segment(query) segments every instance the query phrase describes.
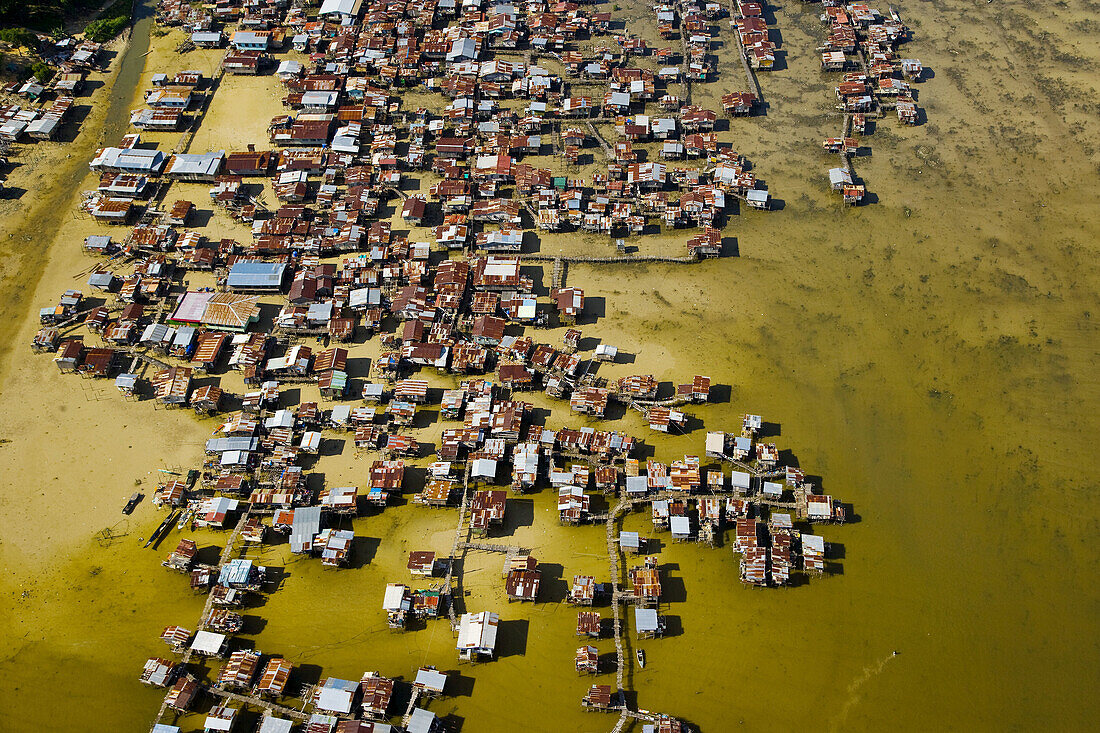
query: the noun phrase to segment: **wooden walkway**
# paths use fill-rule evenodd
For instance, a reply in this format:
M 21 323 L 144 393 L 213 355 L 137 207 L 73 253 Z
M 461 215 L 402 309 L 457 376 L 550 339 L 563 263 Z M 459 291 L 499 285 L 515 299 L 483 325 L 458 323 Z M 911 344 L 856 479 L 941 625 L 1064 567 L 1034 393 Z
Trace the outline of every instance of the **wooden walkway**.
M 459 542 L 459 548 L 465 550 L 474 550 L 512 555 L 520 555 L 529 553 L 529 550 L 516 546 L 492 544 L 488 543 L 468 542 Z
M 219 568 L 228 562 L 234 547 L 243 530 L 252 511 L 251 506 L 248 507 L 239 520 L 220 555 L 218 563 Z M 302 719 L 306 717 L 296 711 L 256 698 L 251 698 L 210 687 L 208 691 L 212 694 L 232 699 L 239 699 L 248 703 L 282 711 L 288 711 L 297 715 Z M 213 594 L 210 592 L 200 614 L 196 631 L 202 629 L 213 605 Z M 161 721 L 168 709 L 166 699 L 161 705 L 153 721 L 150 731 Z M 181 667 L 187 665 L 192 657 L 192 651 L 189 647 L 183 652 L 180 662 Z
M 688 34 L 683 25 L 683 3 L 680 3 L 677 12 L 680 17 L 679 34 L 681 42 L 681 87 L 683 91 L 683 104 L 690 105 L 692 96 L 692 85 L 690 75 L 690 70 Z
M 614 160 L 614 154 L 612 148 L 603 137 L 592 120 L 588 119 L 586 123 L 592 135 L 603 150 L 603 151 L 608 161 Z
M 689 256 L 665 256 L 653 255 L 633 256 L 629 255 L 615 256 L 565 256 L 549 254 L 534 253 L 515 255 L 522 260 L 533 262 L 561 262 L 567 264 L 617 264 L 650 263 L 696 264 L 703 261 L 695 257 Z
M 211 694 L 226 700 L 231 700 L 242 704 L 261 708 L 269 713 L 305 722 L 311 716 L 305 712 L 274 703 L 256 696 L 249 696 L 227 691 L 211 686 L 207 691 Z
M 855 173 L 851 163 L 851 159 L 854 155 L 849 153 L 842 148 L 843 168 L 854 181 Z M 853 115 L 849 113 L 844 113 L 843 124 L 841 136 L 842 139 L 849 137 L 852 128 L 853 120 Z
M 758 104 L 763 104 L 762 90 L 754 71 L 749 63 L 747 51 L 743 45 L 738 31 L 734 24 L 732 30 L 747 81 L 757 99 Z M 732 25 L 734 17 L 737 13 L 736 3 L 731 2 L 730 13 Z
M 164 370 L 171 368 L 169 364 L 150 355 L 146 352 L 131 349 L 129 350 L 122 350 L 119 352 L 133 358 L 138 359 L 150 365 L 158 368 Z
M 551 279 L 551 289 L 557 289 L 563 287 L 565 263 L 561 257 L 556 257 L 554 260 L 554 266 Z
M 466 523 L 466 516 L 469 506 L 469 482 L 471 471 L 471 467 L 468 462 L 464 475 L 463 489 L 458 522 L 456 529 L 444 582 L 444 586 L 450 595 L 450 599 L 447 604 L 449 620 L 451 624 L 452 630 L 457 629 L 457 622 L 455 608 L 456 593 L 452 585 L 454 574 L 454 569 L 460 547 L 464 548 L 469 537 L 470 530 Z M 466 537 L 464 541 L 462 535 L 464 527 L 466 531 Z
M 612 590 L 613 628 L 616 650 L 616 682 L 618 691 L 623 691 L 626 659 L 624 654 L 622 621 L 620 604 L 618 600 L 621 594 L 620 582 L 622 577 L 622 569 L 620 565 L 621 551 L 617 539 L 615 531 L 619 514 L 634 504 L 630 499 L 624 498 L 609 512 L 605 523 L 606 531 L 609 570 L 611 577 Z
M 405 712 L 402 719 L 402 728 L 407 729 L 412 716 L 420 697 L 423 689 L 414 685 L 412 688 L 412 693 Z

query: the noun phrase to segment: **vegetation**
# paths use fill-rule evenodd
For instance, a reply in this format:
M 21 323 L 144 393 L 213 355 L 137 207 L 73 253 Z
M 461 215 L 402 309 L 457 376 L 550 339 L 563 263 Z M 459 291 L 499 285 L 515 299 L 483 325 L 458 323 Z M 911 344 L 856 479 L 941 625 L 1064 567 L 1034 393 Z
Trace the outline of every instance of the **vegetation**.
M 30 67 L 30 74 L 37 78 L 39 82 L 45 84 L 54 76 L 55 70 L 40 60 L 35 60 Z
M 90 40 L 96 42 L 104 42 L 111 39 L 123 30 L 128 23 L 129 18 L 125 16 L 120 17 L 95 19 L 85 27 L 85 36 Z
M 12 44 L 13 46 L 26 48 L 33 51 L 38 49 L 38 39 L 36 34 L 32 31 L 25 28 L 2 28 L 0 31 L 0 41 Z
M 61 25 L 65 16 L 73 13 L 92 5 L 95 0 L 44 0 L 27 2 L 26 0 L 0 0 L 0 26 L 7 28 L 22 27 L 49 32 Z
M 130 0 L 117 0 L 86 26 L 84 32 L 87 39 L 96 42 L 104 42 L 111 39 L 123 30 L 129 22 L 132 4 Z

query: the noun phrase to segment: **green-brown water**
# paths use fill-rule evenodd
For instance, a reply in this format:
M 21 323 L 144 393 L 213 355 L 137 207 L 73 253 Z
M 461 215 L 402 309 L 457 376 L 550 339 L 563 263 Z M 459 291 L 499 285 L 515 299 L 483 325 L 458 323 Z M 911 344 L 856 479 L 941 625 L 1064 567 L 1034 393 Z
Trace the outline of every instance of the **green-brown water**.
M 780 212 L 735 217 L 730 228 L 742 256 L 689 268 L 569 269 L 568 283 L 584 287 L 603 317 L 584 330 L 639 356 L 636 368 L 675 382 L 698 372 L 732 386 L 730 400 L 694 411 L 711 429 L 731 425 L 747 410 L 781 425 L 778 441 L 833 495 L 853 503 L 859 522 L 822 531 L 828 541 L 843 544 L 842 572 L 786 591 L 743 588 L 730 549 L 665 543 L 661 552 L 677 635 L 644 644 L 649 663 L 631 677 L 640 707 L 677 714 L 708 731 L 814 729 L 1085 730 L 1095 725 L 1100 614 L 1090 548 L 1097 531 L 1095 470 L 1098 239 L 1095 83 L 1098 58 L 1093 6 L 932 3 L 900 8 L 916 37 L 905 53 L 921 58 L 936 75 L 918 87 L 929 124 L 905 130 L 886 120 L 868 140 L 875 154 L 855 162 L 879 204 L 843 211 L 822 184 L 830 159 L 817 153 L 819 139 L 836 134 L 837 119 L 825 116 L 834 77 L 817 72 L 818 7 L 790 3 L 776 11 L 789 69 L 762 78 L 769 116 L 733 125 L 738 144 L 786 207 Z M 31 573 L 7 569 L 2 610 L 8 639 L 0 666 L 5 713 L 0 729 L 143 730 L 161 697 L 135 681 L 143 659 L 165 650 L 156 637 L 168 622 L 192 626 L 202 602 L 158 564 L 173 539 L 153 554 L 130 537 L 106 550 L 91 540 L 62 552 L 52 567 Z M 356 521 L 357 534 L 367 538 L 358 570 L 332 572 L 273 548 L 263 561 L 286 569 L 283 588 L 250 613 L 255 646 L 306 666 L 305 674 L 353 677 L 371 669 L 407 677 L 423 662 L 458 670 L 446 623 L 405 635 L 388 632 L 379 606 L 384 583 L 403 580 L 405 551 L 448 548 L 455 514 L 404 506 Z M 501 660 L 461 669 L 460 694 L 431 706 L 467 731 L 609 729 L 612 718 L 580 713 L 579 699 L 590 681 L 572 672 L 574 613 L 560 604 L 510 605 L 503 601 L 498 558 L 469 555 L 464 582 L 470 610 L 498 609 L 506 621 Z M 605 573 L 602 528 L 558 528 L 545 490 L 517 510 L 510 535 L 568 578 L 579 572 Z M 702 450 L 703 433 L 659 439 L 630 414 L 612 425 L 645 438 L 665 460 Z M 40 477 L 8 477 L 3 494 L 9 503 L 27 489 L 61 491 Z M 5 526 L 0 550 L 20 542 L 20 527 Z M 155 526 L 154 513 L 141 508 L 135 535 Z M 151 426 L 168 426 L 163 415 L 134 404 Z M 108 468 L 89 464 L 85 480 L 96 483 Z M 644 514 L 628 517 L 626 528 L 645 528 Z M 208 533 L 200 544 L 222 544 L 225 536 Z M 721 92 L 720 84 L 695 88 L 699 95 Z M 335 472 L 363 470 L 349 458 Z M 579 422 L 559 412 L 548 424 Z

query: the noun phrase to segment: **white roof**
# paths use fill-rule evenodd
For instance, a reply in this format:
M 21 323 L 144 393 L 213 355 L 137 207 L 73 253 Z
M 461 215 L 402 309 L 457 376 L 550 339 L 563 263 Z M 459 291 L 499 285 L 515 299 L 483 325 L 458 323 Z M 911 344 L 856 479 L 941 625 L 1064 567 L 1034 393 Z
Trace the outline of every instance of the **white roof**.
M 31 134 L 36 133 L 40 133 L 51 134 L 57 127 L 60 123 L 60 119 L 55 117 L 44 117 L 31 123 L 27 128 L 27 132 Z
M 445 686 L 447 675 L 437 670 L 423 668 L 418 671 L 414 683 L 432 691 L 442 692 Z
M 293 427 L 295 422 L 295 415 L 290 409 L 280 409 L 275 412 L 275 414 L 264 422 L 264 427 L 268 429 L 283 427 Z
M 211 715 L 207 717 L 204 723 L 204 730 L 223 731 L 230 731 L 232 726 L 235 715 L 229 718 L 222 718 Z
M 348 303 L 350 307 L 365 307 L 373 305 L 379 305 L 381 301 L 381 290 L 378 288 L 365 287 L 350 291 Z
M 848 171 L 842 168 L 833 168 L 828 171 L 831 184 L 836 185 L 840 183 L 852 183 L 852 178 Z
M 248 452 L 246 451 L 231 450 L 223 452 L 221 456 L 220 465 L 225 466 L 231 466 L 242 465 L 246 463 L 248 459 Z
M 358 138 L 339 134 L 334 137 L 330 147 L 337 152 L 343 152 L 355 154 L 359 153 L 361 148 Z
M 166 174 L 171 175 L 193 175 L 212 176 L 217 173 L 225 157 L 224 149 L 218 151 L 201 154 L 191 154 L 181 153 L 173 156 L 171 165 Z
M 484 270 L 484 276 L 496 276 L 505 277 L 513 275 L 518 270 L 518 261 L 513 259 L 499 259 L 491 257 L 487 260 Z
M 655 609 L 640 608 L 635 607 L 635 623 L 637 632 L 655 632 L 658 628 L 658 615 Z
M 722 432 L 708 432 L 706 437 L 705 446 L 706 453 L 723 453 L 725 446 L 725 434 Z
M 341 15 L 354 16 L 358 14 L 363 0 L 324 0 L 320 9 L 319 15 L 337 14 Z
M 821 536 L 806 534 L 802 534 L 801 537 L 802 546 L 804 551 L 809 550 L 814 551 L 820 554 L 824 554 L 824 540 Z
M 433 713 L 422 708 L 415 708 L 410 716 L 407 728 L 408 733 L 430 733 L 433 729 L 437 716 Z
M 408 589 L 404 584 L 396 584 L 392 583 L 387 585 L 384 596 L 382 607 L 384 611 L 392 611 L 407 610 L 407 604 L 404 603 L 405 596 Z
M 537 307 L 535 299 L 525 299 L 518 309 L 517 316 L 520 319 L 532 319 L 536 317 Z
M 354 690 L 346 690 L 335 687 L 322 687 L 317 697 L 317 707 L 323 710 L 330 710 L 333 712 L 351 712 L 351 704 Z
M 261 722 L 258 733 L 290 733 L 292 729 L 293 723 L 291 720 L 273 717 L 265 714 Z
M 674 516 L 670 518 L 670 527 L 671 531 L 674 536 L 689 536 L 691 531 L 689 518 L 685 516 Z
M 319 449 L 322 434 L 318 431 L 310 431 L 305 433 L 304 432 L 300 445 L 303 450 L 311 450 L 315 451 Z
M 766 202 L 768 199 L 768 192 L 764 190 L 753 189 L 746 192 L 746 199 L 751 202 Z
M 460 650 L 485 650 L 491 652 L 495 649 L 499 618 L 499 613 L 485 611 L 478 613 L 464 613 L 460 621 L 459 636 L 456 648 Z
M 303 67 L 300 62 L 290 59 L 286 59 L 281 62 L 277 70 L 277 74 L 297 74 L 301 72 Z
M 471 38 L 458 39 L 452 44 L 450 52 L 447 55 L 447 60 L 465 58 L 476 58 L 476 42 Z
M 473 461 L 471 476 L 474 477 L 496 478 L 497 462 L 491 459 L 477 459 Z
M 307 91 L 302 94 L 301 102 L 305 106 L 335 106 L 338 100 L 339 93 L 335 91 Z
M 734 488 L 739 488 L 746 489 L 750 488 L 750 474 L 746 472 L 741 472 L 735 471 L 731 473 L 731 483 Z
M 789 529 L 793 527 L 792 519 L 790 513 L 772 513 L 769 518 L 769 521 L 772 526 L 779 529 Z
M 195 637 L 191 644 L 191 649 L 198 652 L 211 654 L 215 654 L 219 652 L 224 644 L 226 639 L 226 635 L 207 631 L 201 630 L 197 632 Z

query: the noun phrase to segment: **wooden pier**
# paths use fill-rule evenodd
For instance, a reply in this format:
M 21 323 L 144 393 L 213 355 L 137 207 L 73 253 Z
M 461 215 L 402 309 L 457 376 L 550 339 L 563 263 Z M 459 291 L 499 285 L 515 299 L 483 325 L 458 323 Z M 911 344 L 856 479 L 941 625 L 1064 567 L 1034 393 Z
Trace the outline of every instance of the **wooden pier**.
M 855 156 L 842 148 L 843 168 L 849 175 L 852 180 L 855 180 L 855 172 L 850 161 Z M 853 115 L 845 112 L 841 136 L 842 140 L 849 137 L 852 128 L 853 120 Z
M 620 692 L 624 690 L 624 680 L 626 660 L 623 645 L 623 636 L 621 612 L 619 599 L 622 592 L 620 586 L 623 570 L 620 564 L 621 552 L 615 532 L 619 515 L 628 507 L 632 507 L 632 500 L 624 498 L 609 512 L 605 523 L 606 531 L 609 571 L 611 576 L 612 592 L 613 628 L 616 650 L 616 680 L 617 688 Z
M 516 546 L 471 542 L 459 542 L 459 549 L 470 550 L 475 550 L 487 552 L 501 553 L 513 556 L 517 556 L 530 553 L 528 549 Z
M 732 27 L 734 37 L 747 81 L 756 97 L 758 104 L 763 104 L 763 98 L 760 85 L 754 71 L 749 63 L 747 51 L 741 41 L 740 34 L 737 29 L 735 24 Z M 736 3 L 731 3 L 730 14 L 731 20 L 737 13 Z
M 562 257 L 556 257 L 554 260 L 554 265 L 551 280 L 551 289 L 557 289 L 563 287 L 564 280 L 565 262 Z
M 469 488 L 469 481 L 471 473 L 471 466 L 467 464 L 464 474 L 462 497 L 457 525 L 444 581 L 444 585 L 450 596 L 450 600 L 447 604 L 448 617 L 453 631 L 457 630 L 458 624 L 455 609 L 455 600 L 457 596 L 452 585 L 454 570 L 460 547 L 464 549 L 469 538 L 470 529 L 466 523 L 466 517 L 469 506 L 470 495 Z M 462 535 L 465 528 L 466 534 L 465 541 Z
M 560 261 L 566 264 L 617 264 L 650 263 L 697 264 L 703 260 L 690 256 L 669 256 L 653 255 L 633 256 L 629 255 L 613 256 L 565 256 L 535 253 L 537 254 L 522 254 L 516 255 L 521 261 L 536 262 L 555 262 Z
M 607 142 L 600 133 L 593 121 L 590 119 L 585 121 L 592 135 L 603 150 L 607 160 L 614 160 L 614 155 L 612 147 Z
M 208 686 L 207 690 L 212 694 L 225 698 L 239 701 L 295 717 L 300 720 L 304 720 L 309 717 L 295 710 L 274 704 L 256 697 L 249 697 Z M 252 512 L 251 505 L 241 516 L 219 557 L 217 568 L 221 567 L 227 563 L 232 555 L 234 546 L 242 533 Z M 213 593 L 209 593 L 198 620 L 197 630 L 202 630 L 209 615 L 213 604 Z M 154 719 L 150 731 L 162 720 L 168 708 L 167 701 L 163 701 Z M 192 657 L 192 651 L 189 647 L 183 652 L 180 662 L 181 667 L 187 665 Z
M 681 4 L 677 11 L 680 17 L 679 35 L 681 42 L 681 87 L 683 91 L 683 105 L 690 105 L 692 96 L 692 87 L 690 75 L 689 47 L 687 34 L 683 26 L 683 8 Z
M 412 693 L 405 712 L 402 718 L 402 728 L 407 729 L 412 716 L 422 693 L 422 688 L 415 686 L 412 687 Z
M 206 690 L 211 694 L 226 700 L 231 700 L 246 705 L 262 708 L 267 712 L 302 722 L 306 721 L 311 716 L 303 711 L 277 704 L 254 695 L 250 696 L 227 691 L 215 687 L 211 687 Z

